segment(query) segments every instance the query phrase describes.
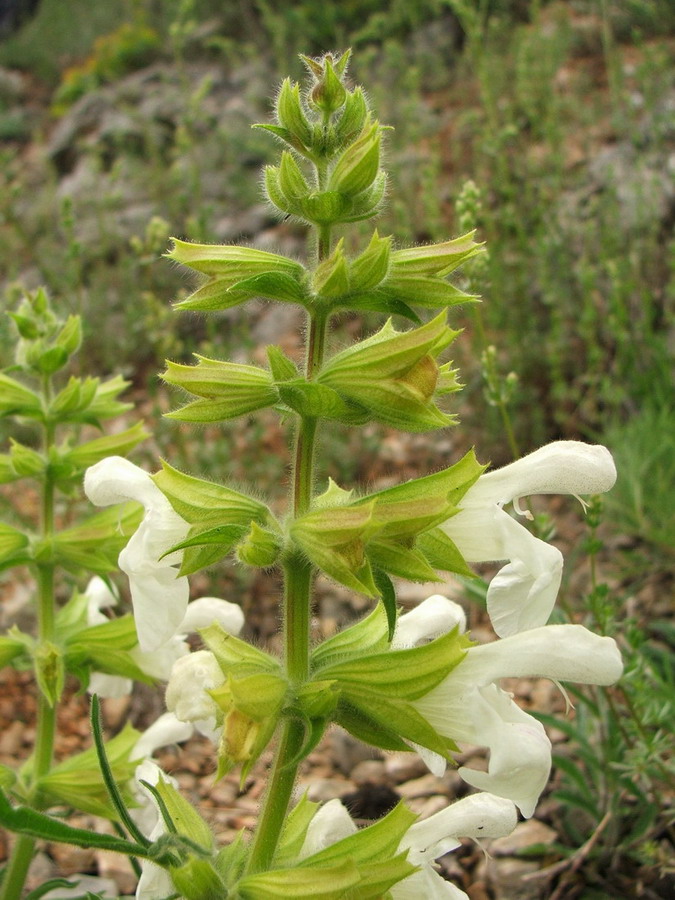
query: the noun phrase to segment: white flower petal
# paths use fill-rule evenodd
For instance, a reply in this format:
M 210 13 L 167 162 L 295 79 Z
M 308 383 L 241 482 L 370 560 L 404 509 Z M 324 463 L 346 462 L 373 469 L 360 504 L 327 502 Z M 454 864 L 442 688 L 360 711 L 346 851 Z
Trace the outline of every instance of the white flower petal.
M 459 888 L 444 879 L 429 865 L 425 865 L 421 870 L 399 882 L 390 888 L 391 900 L 469 900 L 468 895 Z
M 83 595 L 88 598 L 87 615 L 87 621 L 89 626 L 103 624 L 108 621 L 107 617 L 101 613 L 103 609 L 116 606 L 119 601 L 118 597 L 114 594 L 106 582 L 99 576 L 94 576 L 88 583 Z
M 431 640 L 449 632 L 458 626 L 463 634 L 466 628 L 466 616 L 461 606 L 455 602 L 441 595 L 436 594 L 426 599 L 411 611 L 400 616 L 397 622 L 392 643 L 392 649 L 400 649 L 414 647 L 427 640 Z
M 316 853 L 349 836 L 357 831 L 357 827 L 347 810 L 339 799 L 334 799 L 321 806 L 312 819 L 298 858 L 302 860 Z
M 522 814 L 527 818 L 532 816 L 541 793 L 547 783 L 551 766 L 551 744 L 541 723 L 525 713 L 513 702 L 508 694 L 493 685 L 480 689 L 481 702 L 474 705 L 471 711 L 476 743 L 489 747 L 490 753 L 487 773 L 461 766 L 459 773 L 463 780 L 477 788 L 511 800 L 518 806 Z
M 214 701 L 206 692 L 224 684 L 225 677 L 214 655 L 210 651 L 202 650 L 190 654 L 177 660 L 173 668 L 166 692 L 166 703 L 168 710 L 174 713 L 182 722 L 195 722 L 215 719 L 218 709 Z
M 418 866 L 432 861 L 460 846 L 460 838 L 465 837 L 477 839 L 499 837 L 510 834 L 516 826 L 517 814 L 513 801 L 487 793 L 478 793 L 457 801 L 446 808 L 411 826 L 401 844 L 401 848 L 409 849 L 408 860 Z
M 137 631 L 141 648 L 150 651 L 157 649 L 174 635 L 184 616 L 189 596 L 188 578 L 178 577 L 173 565 L 181 561 L 179 552 L 159 560 L 166 551 L 185 537 L 190 526 L 173 509 L 169 502 L 152 480 L 149 474 L 122 457 L 108 457 L 86 471 L 84 484 L 87 495 L 93 503 L 104 506 L 130 500 L 141 502 L 145 509 L 144 519 L 120 555 L 119 565 L 129 578 Z
M 244 617 L 242 609 L 236 604 L 214 597 L 202 597 L 189 603 L 184 617 L 178 629 L 179 633 L 190 634 L 215 622 L 221 625 L 224 630 L 231 634 L 236 635 L 240 632 L 244 624 Z
M 132 759 L 141 758 L 149 758 L 159 748 L 188 740 L 192 736 L 194 729 L 192 725 L 180 720 L 171 711 L 162 715 L 144 731 L 135 745 L 131 757 Z
M 488 589 L 488 610 L 496 633 L 503 637 L 545 624 L 554 605 L 561 579 L 562 557 L 558 550 L 537 539 L 502 509 L 504 504 L 532 494 L 568 493 L 573 495 L 604 492 L 611 488 L 617 478 L 612 456 L 605 447 L 572 441 L 560 441 L 548 445 L 509 465 L 481 476 L 461 500 L 461 511 L 441 526 L 468 562 L 510 561 L 493 579 Z
M 529 677 L 540 676 L 558 680 L 589 684 L 610 685 L 620 678 L 623 667 L 619 650 L 613 638 L 597 635 L 580 625 L 549 625 L 534 629 L 494 642 L 471 648 L 458 668 L 463 678 L 484 685 L 503 677 Z
M 604 446 L 575 441 L 559 441 L 551 443 L 508 465 L 483 475 L 470 490 L 472 503 L 496 503 L 501 505 L 517 498 L 540 494 L 592 494 L 603 493 L 611 489 L 616 480 L 616 470 L 611 454 Z
M 95 694 L 102 698 L 120 698 L 130 694 L 133 687 L 133 680 L 124 677 L 92 671 L 90 675 L 86 693 Z

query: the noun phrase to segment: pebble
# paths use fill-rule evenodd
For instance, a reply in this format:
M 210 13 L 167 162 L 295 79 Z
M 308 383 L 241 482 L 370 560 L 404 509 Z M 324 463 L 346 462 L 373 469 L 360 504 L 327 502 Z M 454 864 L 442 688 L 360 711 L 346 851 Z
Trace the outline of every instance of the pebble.
M 420 797 L 408 799 L 406 804 L 410 809 L 418 815 L 420 819 L 425 819 L 448 807 L 448 800 L 447 796 L 438 794 L 430 797 Z
M 316 779 L 312 778 L 303 783 L 301 780 L 301 788 L 307 791 L 308 799 L 314 802 L 319 802 L 323 803 L 335 798 L 339 798 L 354 791 L 356 787 L 354 783 L 350 780 L 333 778 L 324 778 Z
M 495 839 L 490 846 L 490 854 L 494 857 L 514 856 L 533 845 L 551 845 L 558 837 L 557 832 L 543 823 L 535 819 L 530 819 L 519 823 L 511 834 Z
M 441 794 L 447 797 L 447 786 L 443 779 L 429 773 L 418 778 L 401 784 L 398 789 L 399 792 L 404 799 L 409 800 L 422 797 L 424 798 L 439 794 Z
M 417 754 L 400 752 L 387 755 L 384 761 L 385 771 L 389 778 L 396 784 L 400 784 L 422 776 L 428 772 L 427 768 L 423 761 Z

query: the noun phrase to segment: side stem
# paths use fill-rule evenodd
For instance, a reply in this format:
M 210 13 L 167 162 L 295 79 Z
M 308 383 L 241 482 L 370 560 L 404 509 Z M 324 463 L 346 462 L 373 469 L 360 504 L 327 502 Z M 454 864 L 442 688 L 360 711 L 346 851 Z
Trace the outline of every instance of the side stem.
M 33 769 L 31 775 L 32 793 L 34 793 L 39 779 L 48 773 L 52 763 L 56 721 L 56 707 L 52 705 L 44 694 L 39 692 Z M 32 859 L 36 840 L 26 835 L 19 835 L 14 846 L 0 888 L 0 900 L 17 900 L 21 897 Z M 37 566 L 38 634 L 38 645 L 53 640 L 55 617 L 54 586 L 54 564 L 47 563 Z M 54 530 L 54 484 L 48 472 L 43 483 L 40 531 L 43 539 L 52 537 Z M 43 448 L 46 460 L 54 440 L 53 426 L 46 425 L 43 436 Z M 43 387 L 44 401 L 48 403 L 51 391 L 50 383 L 46 378 Z

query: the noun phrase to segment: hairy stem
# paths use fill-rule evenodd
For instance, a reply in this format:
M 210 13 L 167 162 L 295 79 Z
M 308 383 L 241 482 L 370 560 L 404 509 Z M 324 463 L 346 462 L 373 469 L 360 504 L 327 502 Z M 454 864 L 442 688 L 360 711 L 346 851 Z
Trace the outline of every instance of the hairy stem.
M 39 779 L 50 771 L 52 763 L 56 722 L 56 708 L 41 691 L 38 702 L 34 759 L 31 775 L 31 794 L 35 796 Z M 17 838 L 0 887 L 0 900 L 20 900 L 33 855 L 35 839 L 22 834 Z M 37 594 L 38 646 L 53 640 L 55 619 L 54 578 L 54 563 L 44 563 L 37 566 Z M 42 488 L 40 532 L 42 539 L 48 539 L 54 534 L 54 481 L 47 470 Z M 47 424 L 43 431 L 43 451 L 46 460 L 54 441 L 54 426 Z M 44 378 L 42 387 L 44 404 L 48 405 L 51 395 L 51 384 L 49 378 Z
M 278 843 L 298 771 L 305 728 L 299 721 L 292 719 L 284 721 L 268 788 L 259 819 L 248 862 L 248 873 L 263 871 L 270 866 Z M 309 673 L 312 567 L 298 552 L 290 552 L 284 563 L 284 641 L 286 673 L 291 684 L 299 686 L 307 679 Z M 317 418 L 299 418 L 295 443 L 292 485 L 292 514 L 296 517 L 306 512 L 311 504 L 314 479 L 313 471 L 315 440 L 318 422 Z M 320 369 L 324 359 L 327 318 L 325 314 L 317 313 L 309 317 L 305 375 L 309 381 Z M 318 263 L 330 254 L 331 230 L 329 226 L 319 227 L 317 253 Z M 322 184 L 325 180 L 325 170 L 317 169 L 317 183 Z

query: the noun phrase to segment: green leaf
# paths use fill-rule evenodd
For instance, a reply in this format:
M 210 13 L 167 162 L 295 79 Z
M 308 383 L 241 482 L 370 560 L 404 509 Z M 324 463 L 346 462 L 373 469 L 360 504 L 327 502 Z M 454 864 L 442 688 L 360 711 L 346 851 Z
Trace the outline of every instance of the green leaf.
M 83 443 L 69 451 L 64 456 L 65 460 L 72 463 L 81 470 L 91 466 L 105 457 L 113 455 L 125 456 L 135 447 L 151 435 L 145 428 L 142 422 L 138 422 L 137 424 L 126 430 L 116 434 L 109 435 Z
M 375 568 L 373 572 L 374 580 L 381 597 L 381 604 L 385 611 L 387 620 L 387 641 L 390 642 L 393 638 L 398 612 L 396 601 L 396 593 L 392 582 L 387 573 L 379 569 Z M 371 644 L 370 649 L 376 649 Z
M 73 890 L 79 885 L 79 881 L 73 882 L 63 878 L 54 878 L 44 883 L 38 888 L 30 892 L 26 895 L 25 900 L 39 900 L 53 889 L 62 888 Z M 73 898 L 73 900 L 86 900 L 89 896 L 95 896 L 88 893 L 86 895 L 82 895 L 78 898 Z M 69 897 L 73 896 L 69 893 Z
M 455 286 L 441 279 L 421 276 L 400 276 L 391 274 L 382 289 L 392 297 L 403 302 L 430 309 L 445 308 L 468 302 L 477 301 L 477 296 L 466 293 Z
M 394 860 L 400 844 L 404 836 L 418 816 L 403 804 L 399 803 L 395 808 L 375 823 L 348 836 L 302 861 L 299 866 L 314 868 L 319 865 L 328 864 L 346 857 L 354 861 L 359 867 L 383 860 Z M 413 868 L 406 874 L 412 874 Z
M 83 569 L 103 575 L 117 569 L 117 561 L 119 554 L 139 525 L 143 515 L 143 510 L 139 503 L 130 502 L 113 506 L 92 516 L 79 525 L 56 534 L 53 541 L 54 555 L 66 568 L 77 571 Z
M 305 840 L 309 826 L 314 816 L 320 807 L 320 804 L 309 800 L 306 791 L 286 817 L 280 839 L 273 860 L 274 867 L 281 867 L 295 863 Z
M 214 837 L 210 828 L 190 803 L 169 783 L 161 777 L 154 787 L 162 800 L 178 833 L 188 837 L 206 850 L 211 850 L 214 845 Z
M 166 551 L 165 556 L 177 550 L 186 550 L 201 547 L 201 553 L 184 553 L 179 575 L 188 575 L 216 562 L 231 552 L 234 547 L 249 531 L 249 527 L 245 525 L 212 525 L 208 521 L 192 526 L 189 531 L 187 538 Z
M 469 259 L 484 251 L 484 244 L 474 243 L 475 229 L 466 234 L 452 240 L 437 244 L 417 246 L 394 251 L 391 255 L 392 267 L 399 273 L 440 276 L 445 276 Z
M 275 345 L 268 345 L 266 351 L 271 371 L 275 382 L 280 382 L 292 380 L 300 377 L 300 373 L 296 364 L 284 354 L 282 350 Z
M 111 806 L 110 797 L 104 781 L 95 746 L 67 758 L 53 767 L 49 772 L 38 780 L 39 797 L 45 805 L 63 804 L 105 818 L 114 818 L 116 814 Z M 129 802 L 133 801 L 128 785 L 140 760 L 132 757 L 133 750 L 140 736 L 139 732 L 127 724 L 122 731 L 105 744 L 106 756 L 113 780 L 120 788 L 122 795 Z
M 93 694 L 91 704 L 91 723 L 96 753 L 102 777 L 111 801 L 122 823 L 133 838 L 143 846 L 149 846 L 150 842 L 142 833 L 130 815 L 125 804 L 115 779 L 115 776 L 108 760 L 105 743 L 103 737 L 103 730 L 100 703 L 98 696 Z
M 218 400 L 230 399 L 244 402 L 248 398 L 257 399 L 261 393 L 265 395 L 265 403 L 275 401 L 276 395 L 272 388 L 272 380 L 269 372 L 259 367 L 216 360 L 195 354 L 198 364 L 194 365 L 177 364 L 167 360 L 167 369 L 161 376 L 165 382 L 182 388 L 190 393 L 207 399 Z
M 82 847 L 107 850 L 130 856 L 150 858 L 145 846 L 113 836 L 66 825 L 62 820 L 52 818 L 23 806 L 12 808 L 4 793 L 0 790 L 0 824 L 12 832 L 39 839 Z
M 30 556 L 26 551 L 29 545 L 29 540 L 26 535 L 11 526 L 0 523 L 0 568 L 6 568 L 11 566 L 18 565 L 29 560 Z
M 438 580 L 438 575 L 428 562 L 423 554 L 417 550 L 408 548 L 394 541 L 389 542 L 374 540 L 367 545 L 367 554 L 372 565 L 392 575 L 416 582 L 433 582 Z
M 394 729 L 391 724 L 369 716 L 361 709 L 356 708 L 343 698 L 333 718 L 335 722 L 360 741 L 370 746 L 393 752 L 411 752 L 411 748 Z
M 248 247 L 236 245 L 216 245 L 192 243 L 173 238 L 173 247 L 165 256 L 207 275 L 229 278 L 231 283 L 257 274 L 282 272 L 292 276 L 301 277 L 305 269 L 300 263 L 280 255 Z
M 366 740 L 365 734 L 371 733 L 368 742 L 386 749 L 386 745 L 381 742 L 383 738 L 389 742 L 394 735 L 401 742 L 408 741 L 423 746 L 448 759 L 451 750 L 457 747 L 445 737 L 438 734 L 425 718 L 405 700 L 385 695 L 376 691 L 352 686 L 342 687 L 342 697 L 334 720 L 360 740 Z M 404 743 L 400 749 L 410 749 L 409 745 Z
M 21 415 L 33 418 L 42 418 L 42 406 L 39 395 L 3 373 L 0 373 L 0 416 Z
M 235 666 L 244 665 L 249 672 L 260 671 L 274 671 L 279 669 L 279 662 L 271 656 L 263 651 L 225 631 L 219 624 L 215 623 L 199 630 L 199 632 L 207 648 L 213 653 L 224 672 L 228 673 Z
M 412 308 L 401 300 L 397 299 L 384 290 L 377 289 L 365 293 L 360 292 L 341 298 L 336 302 L 335 307 L 341 309 L 353 309 L 363 311 L 371 311 L 380 312 L 390 315 L 398 315 L 418 325 L 422 325 L 422 320 Z
M 280 399 L 284 403 L 304 418 L 320 418 L 351 422 L 355 419 L 367 420 L 369 414 L 363 410 L 359 411 L 359 407 L 355 404 L 349 404 L 333 389 L 324 385 L 298 378 L 293 381 L 286 381 L 277 385 Z
M 184 300 L 174 304 L 174 308 L 180 310 L 190 310 L 211 312 L 220 311 L 234 307 L 248 300 L 251 296 L 245 292 L 235 292 L 230 289 L 230 283 L 225 279 L 215 277 L 208 280 Z

